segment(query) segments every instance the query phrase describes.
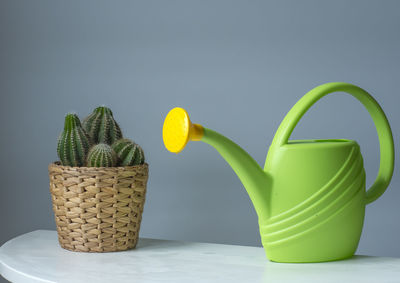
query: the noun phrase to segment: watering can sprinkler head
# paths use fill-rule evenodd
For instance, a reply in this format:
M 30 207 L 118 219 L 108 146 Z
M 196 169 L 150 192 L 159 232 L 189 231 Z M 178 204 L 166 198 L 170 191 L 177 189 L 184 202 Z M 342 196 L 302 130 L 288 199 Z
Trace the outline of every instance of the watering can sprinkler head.
M 176 107 L 171 110 L 167 115 L 164 122 L 163 131 L 163 140 L 166 148 L 170 151 L 174 153 L 178 153 L 182 151 L 185 147 L 188 141 L 192 140 L 195 141 L 199 141 L 203 138 L 204 131 L 202 126 L 198 124 L 193 124 L 190 120 L 189 116 L 186 110 L 180 107 Z

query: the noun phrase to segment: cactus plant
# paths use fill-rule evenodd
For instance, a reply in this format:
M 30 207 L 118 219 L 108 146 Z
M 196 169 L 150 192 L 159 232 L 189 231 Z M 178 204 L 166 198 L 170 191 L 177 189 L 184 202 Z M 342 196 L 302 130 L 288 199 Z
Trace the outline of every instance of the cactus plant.
M 102 143 L 96 145 L 91 148 L 88 154 L 87 161 L 87 166 L 90 167 L 112 167 L 116 166 L 117 162 L 117 156 L 113 149 L 109 145 Z
M 120 127 L 114 119 L 112 111 L 108 108 L 104 106 L 98 107 L 81 123 L 77 115 L 73 114 L 66 114 L 64 130 L 60 135 L 58 141 L 57 152 L 62 165 L 80 167 L 80 166 L 99 167 L 129 166 L 142 165 L 145 160 L 144 153 L 141 147 L 131 140 L 123 138 Z
M 144 153 L 141 147 L 132 141 L 128 139 L 121 139 L 112 144 L 112 148 L 116 153 L 118 157 L 118 161 L 120 166 L 130 166 L 143 164 L 144 162 L 145 156 L 144 158 Z
M 89 116 L 84 119 L 83 123 L 83 127 L 86 131 L 90 137 L 93 144 L 104 143 L 110 145 L 116 141 L 122 138 L 122 133 L 120 128 L 116 121 L 114 120 L 112 110 L 104 106 L 100 106 L 95 109 Z
M 83 166 L 86 160 L 86 157 L 89 150 L 90 145 L 90 141 L 88 136 L 82 127 L 79 119 L 76 114 L 68 113 L 65 118 L 64 131 L 60 135 L 58 139 L 57 152 L 61 162 L 65 166 Z

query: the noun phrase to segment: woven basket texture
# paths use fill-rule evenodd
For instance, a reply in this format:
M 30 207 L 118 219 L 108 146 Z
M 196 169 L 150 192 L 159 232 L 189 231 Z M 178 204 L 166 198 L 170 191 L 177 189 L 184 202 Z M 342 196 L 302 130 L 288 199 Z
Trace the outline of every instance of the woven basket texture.
M 137 243 L 145 198 L 146 188 L 148 177 L 148 164 L 125 167 L 78 167 L 62 166 L 57 162 L 49 165 L 50 190 L 60 246 L 68 250 L 84 252 L 106 252 L 127 250 L 135 247 Z

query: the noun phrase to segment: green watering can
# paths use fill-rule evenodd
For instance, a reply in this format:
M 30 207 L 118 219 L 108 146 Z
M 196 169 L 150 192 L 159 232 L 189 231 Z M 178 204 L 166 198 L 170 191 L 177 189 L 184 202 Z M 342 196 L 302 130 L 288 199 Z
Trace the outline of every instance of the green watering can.
M 313 89 L 298 101 L 285 117 L 277 131 L 269 150 L 263 170 L 255 160 L 244 150 L 225 136 L 197 124 L 192 124 L 186 111 L 181 108 L 174 108 L 168 114 L 163 125 L 163 139 L 166 147 L 169 151 L 177 153 L 183 149 L 189 140 L 202 141 L 214 147 L 233 168 L 246 189 L 258 215 L 261 239 L 268 258 L 276 262 L 320 262 L 344 259 L 350 257 L 355 253 L 362 231 L 366 204 L 373 202 L 383 194 L 391 180 L 394 167 L 394 147 L 392 133 L 387 119 L 382 109 L 373 97 L 364 90 L 352 84 L 338 82 L 324 84 Z M 356 141 L 343 139 L 307 140 L 289 140 L 291 133 L 305 112 L 319 99 L 332 92 L 346 92 L 358 99 L 367 109 L 373 119 L 378 133 L 380 145 L 380 167 L 376 180 L 369 190 L 365 190 L 365 172 L 359 146 Z

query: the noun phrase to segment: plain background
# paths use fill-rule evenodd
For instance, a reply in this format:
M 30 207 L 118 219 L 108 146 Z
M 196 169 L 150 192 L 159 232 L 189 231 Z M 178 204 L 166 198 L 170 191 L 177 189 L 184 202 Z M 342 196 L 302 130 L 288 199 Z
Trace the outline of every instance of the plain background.
M 133 139 L 144 148 L 150 169 L 147 198 L 140 235 L 144 237 L 260 246 L 257 218 L 247 194 L 235 174 L 214 149 L 203 143 L 192 143 L 179 155 L 170 154 L 164 147 L 161 134 L 164 117 L 175 105 L 185 107 L 193 120 L 226 135 L 243 147 L 263 166 L 268 147 L 283 117 L 300 97 L 315 86 L 329 81 L 345 81 L 361 86 L 377 99 L 388 116 L 398 149 L 400 124 L 398 83 L 400 79 L 400 1 L 119 1 L 2 1 L 0 5 L 0 162 L 0 244 L 20 234 L 39 229 L 55 229 L 48 184 L 47 165 L 56 158 L 56 143 L 66 113 L 73 111 L 84 117 L 100 104 L 110 106 L 126 136 Z M 350 95 L 339 94 L 326 97 L 307 113 L 294 132 L 292 138 L 348 138 L 358 140 L 363 153 L 368 185 L 374 181 L 379 163 L 379 147 L 374 125 L 366 110 Z M 367 206 L 365 225 L 357 253 L 380 256 L 400 256 L 400 178 L 396 169 L 392 181 L 386 193 L 377 201 Z

